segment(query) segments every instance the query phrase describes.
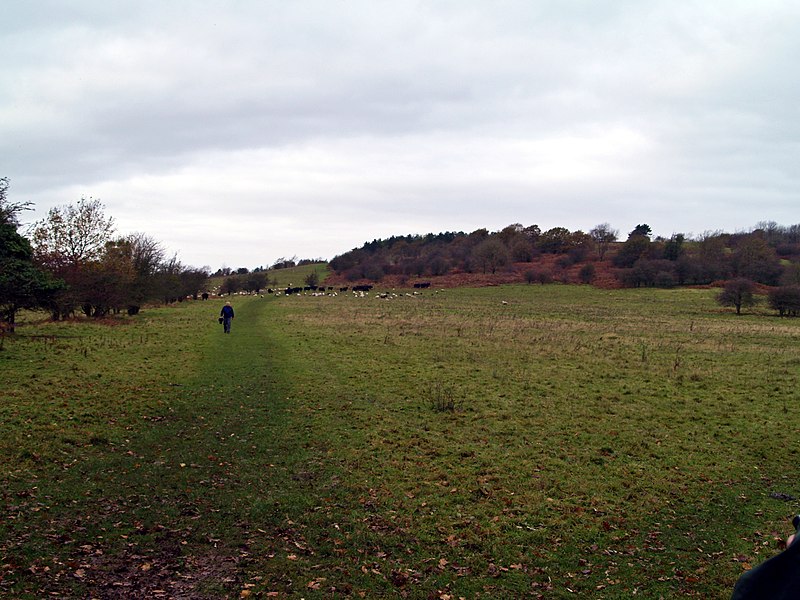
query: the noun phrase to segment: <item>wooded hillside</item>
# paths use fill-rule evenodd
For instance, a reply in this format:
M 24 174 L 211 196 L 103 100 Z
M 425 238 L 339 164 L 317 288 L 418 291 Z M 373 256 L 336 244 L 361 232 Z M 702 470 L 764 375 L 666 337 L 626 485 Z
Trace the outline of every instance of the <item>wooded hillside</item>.
M 607 224 L 598 225 L 588 233 L 558 227 L 543 232 L 537 225 L 512 224 L 496 232 L 480 229 L 468 234 L 463 232 L 399 236 L 373 241 L 336 257 L 330 263 L 334 280 L 353 282 L 363 280 L 401 285 L 425 278 L 434 278 L 443 285 L 463 283 L 541 282 L 590 283 L 606 287 L 700 285 L 736 278 L 743 278 L 768 286 L 800 284 L 800 225 L 782 226 L 772 222 L 764 222 L 747 232 L 727 233 L 714 231 L 692 239 L 680 233 L 667 238 L 653 237 L 649 225 L 640 224 L 621 241 L 618 232 Z

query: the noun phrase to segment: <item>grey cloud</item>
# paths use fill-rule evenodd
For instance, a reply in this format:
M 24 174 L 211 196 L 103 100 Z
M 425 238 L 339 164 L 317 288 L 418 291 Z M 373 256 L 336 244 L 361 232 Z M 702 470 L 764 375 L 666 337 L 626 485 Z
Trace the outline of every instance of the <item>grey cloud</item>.
M 300 221 L 310 205 L 330 228 L 362 231 L 348 224 L 367 213 L 369 223 L 386 232 L 383 222 L 424 229 L 456 229 L 524 221 L 586 229 L 599 222 L 648 221 L 647 212 L 683 230 L 722 226 L 744 227 L 766 217 L 785 222 L 797 197 L 798 79 L 792 75 L 800 44 L 796 35 L 800 12 L 791 2 L 729 3 L 510 1 L 491 3 L 463 0 L 459 2 L 211 2 L 16 2 L 0 39 L 0 152 L 14 192 L 42 207 L 76 200 L 75 193 L 100 196 L 138 225 L 133 207 L 171 192 L 171 205 L 198 213 L 194 228 L 213 220 L 213 204 L 229 188 L 238 188 L 242 218 L 269 218 L 278 210 Z M 210 171 L 222 180 L 199 188 L 191 183 Z M 763 198 L 765 214 L 757 217 L 747 198 Z

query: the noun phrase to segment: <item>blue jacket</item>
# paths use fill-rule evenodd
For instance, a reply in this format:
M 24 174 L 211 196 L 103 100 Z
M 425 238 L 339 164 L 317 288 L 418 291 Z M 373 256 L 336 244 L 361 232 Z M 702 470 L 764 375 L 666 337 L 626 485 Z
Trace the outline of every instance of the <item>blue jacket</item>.
M 234 318 L 234 311 L 232 307 L 227 305 L 224 305 L 219 315 L 225 318 L 230 319 Z

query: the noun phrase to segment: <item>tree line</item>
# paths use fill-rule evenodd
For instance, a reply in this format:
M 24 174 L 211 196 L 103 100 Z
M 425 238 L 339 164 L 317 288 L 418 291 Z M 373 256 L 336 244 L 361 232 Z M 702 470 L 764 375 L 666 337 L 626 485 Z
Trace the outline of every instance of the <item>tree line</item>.
M 8 199 L 9 179 L 0 177 L 0 319 L 6 329 L 13 330 L 17 313 L 23 309 L 43 309 L 49 311 L 54 320 L 64 319 L 79 312 L 92 317 L 102 317 L 111 313 L 126 312 L 131 315 L 137 314 L 144 304 L 150 302 L 168 303 L 192 297 L 205 288 L 209 275 L 207 270 L 182 265 L 176 256 L 168 257 L 158 241 L 143 233 L 117 237 L 113 218 L 105 215 L 104 206 L 99 200 L 82 198 L 77 204 L 55 207 L 49 210 L 46 217 L 32 225 L 27 236 L 20 234 L 20 215 L 30 208 L 30 203 L 13 203 Z
M 782 226 L 774 222 L 762 222 L 746 233 L 708 232 L 694 238 L 678 233 L 668 238 L 654 237 L 648 224 L 639 224 L 621 240 L 617 230 L 607 223 L 597 225 L 588 232 L 557 227 L 543 231 L 536 225 L 513 224 L 493 233 L 483 228 L 470 233 L 448 232 L 437 234 L 399 236 L 374 240 L 334 258 L 329 264 L 334 272 L 352 281 L 364 279 L 378 282 L 389 274 L 409 277 L 438 276 L 456 272 L 469 273 L 493 273 L 516 270 L 530 262 L 528 281 L 550 281 L 559 277 L 559 273 L 538 272 L 533 267 L 539 257 L 546 254 L 557 255 L 556 266 L 563 276 L 574 265 L 581 264 L 579 280 L 591 284 L 598 264 L 605 263 L 620 285 L 632 287 L 668 287 L 686 285 L 700 285 L 737 280 L 779 288 L 787 295 L 800 284 L 800 225 Z M 782 313 L 792 313 L 784 307 Z
M 516 269 L 519 263 L 533 263 L 543 254 L 559 255 L 558 265 L 563 269 L 582 262 L 610 262 L 619 281 L 631 286 L 703 284 L 735 277 L 744 277 L 766 285 L 778 285 L 784 278 L 797 283 L 800 254 L 800 225 L 784 227 L 771 222 L 760 224 L 750 232 L 733 234 L 721 232 L 706 233 L 693 239 L 681 234 L 674 234 L 670 238 L 654 237 L 648 224 L 637 225 L 622 242 L 617 231 L 605 222 L 586 232 L 558 227 L 543 231 L 536 225 L 512 224 L 496 232 L 480 229 L 471 233 L 451 232 L 436 234 L 397 236 L 365 243 L 362 247 L 335 257 L 329 264 L 333 270 L 351 280 L 364 279 L 379 281 L 386 275 L 435 276 L 458 271 L 468 273 L 495 273 L 504 269 Z

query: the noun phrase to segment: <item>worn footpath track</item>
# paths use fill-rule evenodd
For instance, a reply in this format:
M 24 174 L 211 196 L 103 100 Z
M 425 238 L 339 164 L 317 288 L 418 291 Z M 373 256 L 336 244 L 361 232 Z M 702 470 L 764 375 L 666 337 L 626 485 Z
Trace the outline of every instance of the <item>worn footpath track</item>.
M 285 396 L 282 392 L 285 365 L 280 363 L 281 353 L 270 340 L 269 301 L 250 299 L 238 301 L 232 335 L 225 335 L 207 313 L 219 309 L 210 305 L 181 311 L 184 329 L 159 332 L 158 317 L 155 332 L 139 338 L 152 345 L 151 357 L 164 350 L 149 368 L 153 375 L 131 393 L 148 401 L 115 398 L 118 388 L 113 382 L 92 392 L 113 416 L 101 435 L 57 447 L 53 454 L 63 454 L 51 462 L 38 456 L 46 451 L 27 451 L 38 459 L 8 475 L 2 482 L 4 510 L 0 594 L 7 597 L 184 598 L 236 597 L 254 586 L 247 581 L 251 563 L 262 563 L 275 534 L 263 518 L 254 523 L 253 511 L 272 505 L 281 481 L 295 471 L 294 438 L 286 428 Z M 71 379 L 68 368 L 58 384 L 75 392 L 48 401 L 68 404 L 84 402 L 87 374 L 74 367 Z M 192 365 L 179 367 L 172 358 L 190 353 Z M 123 353 L 104 354 L 107 365 L 124 358 Z M 129 372 L 132 385 L 139 365 L 132 364 Z M 31 342 L 20 336 L 20 347 Z

